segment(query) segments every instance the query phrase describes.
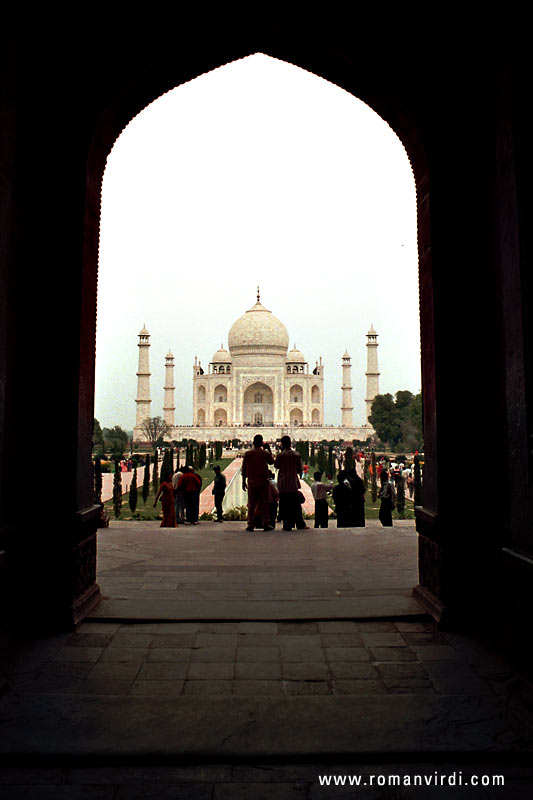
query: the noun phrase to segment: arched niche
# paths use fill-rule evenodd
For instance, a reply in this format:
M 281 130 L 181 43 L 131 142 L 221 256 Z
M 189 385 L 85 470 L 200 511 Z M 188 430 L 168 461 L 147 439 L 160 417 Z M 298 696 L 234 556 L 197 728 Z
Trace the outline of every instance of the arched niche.
M 222 408 L 216 408 L 214 415 L 214 424 L 218 427 L 227 425 L 227 413 L 226 409 Z
M 101 104 L 87 160 L 87 170 L 84 225 L 79 342 L 79 374 L 76 489 L 79 518 L 90 523 L 86 529 L 93 531 L 95 514 L 85 514 L 84 509 L 92 507 L 92 436 L 94 392 L 95 338 L 99 234 L 102 180 L 107 157 L 120 133 L 132 119 L 154 100 L 168 91 L 220 66 L 256 52 L 261 52 L 311 72 L 338 86 L 363 101 L 386 121 L 402 141 L 412 166 L 416 184 L 417 206 L 421 324 L 421 359 L 424 406 L 423 412 L 425 445 L 424 508 L 417 509 L 417 528 L 424 533 L 426 550 L 421 556 L 421 582 L 429 584 L 432 579 L 430 572 L 438 571 L 439 547 L 435 532 L 439 511 L 433 278 L 431 255 L 429 197 L 429 174 L 425 152 L 415 121 L 398 95 L 375 77 L 370 66 L 353 51 L 348 60 L 343 52 L 327 46 L 312 47 L 304 43 L 275 36 L 257 46 L 226 44 L 222 38 L 214 47 L 202 49 L 157 62 L 148 70 L 127 77 L 121 86 L 118 81 L 112 100 L 101 92 Z M 272 420 L 273 405 L 270 390 L 263 395 L 263 408 Z M 254 416 L 250 408 L 250 424 Z
M 290 402 L 293 403 L 303 403 L 303 389 L 301 385 L 297 384 L 293 384 L 290 388 L 289 392 Z
M 291 426 L 299 426 L 303 425 L 303 413 L 301 408 L 292 408 L 290 412 L 290 422 Z
M 215 404 L 216 403 L 223 403 L 227 402 L 227 398 L 228 394 L 226 385 L 220 384 L 215 387 L 213 394 Z
M 259 381 L 252 384 L 245 390 L 243 408 L 243 421 L 245 425 L 253 425 L 262 424 L 269 425 L 273 424 L 274 412 L 274 402 L 272 389 L 262 382 Z M 259 414 L 262 419 L 261 423 L 256 422 Z

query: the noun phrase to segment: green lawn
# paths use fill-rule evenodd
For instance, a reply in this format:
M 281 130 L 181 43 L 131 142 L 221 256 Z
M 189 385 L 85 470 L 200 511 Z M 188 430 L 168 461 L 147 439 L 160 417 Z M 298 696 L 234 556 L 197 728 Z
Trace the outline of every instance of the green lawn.
M 157 520 L 162 518 L 160 501 L 154 509 L 153 504 L 156 494 L 153 490 L 152 483 L 150 480 L 150 492 L 145 505 L 143 502 L 142 495 L 142 484 L 138 486 L 138 498 L 136 512 L 132 514 L 129 504 L 129 492 L 122 495 L 122 506 L 119 520 L 135 520 L 144 521 Z M 202 491 L 210 484 L 214 478 L 213 466 L 217 464 L 220 466 L 222 471 L 234 460 L 230 458 L 224 458 L 198 471 L 198 473 L 202 479 Z M 104 508 L 111 519 L 116 519 L 112 499 L 104 502 Z

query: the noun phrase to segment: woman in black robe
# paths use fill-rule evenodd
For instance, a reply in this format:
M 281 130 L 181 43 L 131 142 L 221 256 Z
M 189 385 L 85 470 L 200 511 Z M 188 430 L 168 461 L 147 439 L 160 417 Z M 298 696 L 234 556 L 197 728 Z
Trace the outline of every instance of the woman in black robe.
M 389 476 L 387 471 L 383 469 L 380 474 L 381 488 L 378 496 L 381 501 L 379 513 L 379 519 L 383 527 L 392 527 L 393 523 L 392 518 L 392 511 L 395 506 L 395 492 L 393 484 L 389 479 Z
M 352 498 L 352 510 L 350 527 L 365 527 L 365 488 L 364 483 L 354 468 L 347 470 L 346 475 L 351 487 L 353 495 Z
M 338 484 L 332 489 L 332 496 L 335 506 L 335 510 L 337 518 L 337 528 L 346 527 L 351 527 L 353 512 L 352 508 L 353 500 L 353 493 L 345 472 L 341 470 L 337 474 Z

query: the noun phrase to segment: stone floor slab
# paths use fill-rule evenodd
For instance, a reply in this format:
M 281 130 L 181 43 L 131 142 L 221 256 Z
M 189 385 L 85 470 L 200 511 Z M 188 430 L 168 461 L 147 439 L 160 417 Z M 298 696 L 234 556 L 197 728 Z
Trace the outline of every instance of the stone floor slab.
M 503 752 L 516 745 L 516 735 L 504 717 L 504 700 L 494 697 L 368 694 L 368 688 L 360 695 L 292 697 L 258 699 L 239 696 L 217 697 L 217 693 L 226 692 L 231 681 L 192 681 L 185 684 L 186 694 L 169 705 L 166 698 L 129 696 L 126 704 L 121 696 L 64 695 L 10 696 L 4 703 L 0 734 L 0 755 L 19 753 L 60 756 L 91 752 L 95 757 L 107 753 L 142 757 L 172 755 L 190 758 L 211 753 L 239 757 L 284 755 L 294 759 L 316 753 L 324 754 L 397 752 L 399 741 L 405 753 L 428 752 L 484 751 Z M 9 727 L 9 737 L 2 734 L 7 723 Z M 199 696 L 208 694 L 210 698 L 203 703 Z

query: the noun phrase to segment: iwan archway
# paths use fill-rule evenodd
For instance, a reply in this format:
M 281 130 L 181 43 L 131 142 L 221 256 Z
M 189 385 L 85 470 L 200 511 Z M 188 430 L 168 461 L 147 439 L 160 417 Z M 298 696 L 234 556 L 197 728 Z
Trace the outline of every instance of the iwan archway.
M 272 401 L 270 388 L 258 385 L 249 389 L 244 401 L 244 418 L 248 425 L 268 425 L 272 420 Z M 88 255 L 85 266 L 86 280 L 92 275 L 95 265 L 90 255 L 94 253 L 95 247 L 93 240 L 94 231 L 87 230 Z M 303 422 L 302 410 L 296 406 L 290 411 L 290 427 L 296 427 L 301 426 Z M 431 457 L 430 434 L 426 450 L 428 467 L 425 478 L 430 493 L 431 481 L 431 471 L 434 466 L 434 462 Z M 412 164 L 414 156 L 423 169 L 424 161 L 420 145 L 412 147 L 413 153 L 409 153 Z M 302 388 L 295 384 L 291 390 L 291 403 L 298 403 L 302 401 L 299 395 Z M 93 155 L 94 164 L 98 163 L 98 168 L 102 169 L 102 152 L 95 148 Z M 219 410 L 215 420 L 215 425 L 225 425 L 223 410 Z M 424 217 L 428 210 L 419 200 L 419 219 Z M 427 397 L 431 399 L 433 392 L 427 390 L 424 382 L 424 390 Z M 429 269 L 429 252 L 426 248 L 426 261 Z M 416 141 L 415 132 L 411 131 L 411 140 Z M 427 359 L 428 347 L 422 346 Z M 105 120 L 112 112 L 110 108 L 104 118 Z M 202 425 L 203 421 L 198 415 L 198 423 Z M 249 393 L 254 388 L 253 398 Z M 99 182 L 103 178 L 100 173 Z M 262 387 L 264 391 L 259 391 Z
M 525 280 L 529 252 L 530 122 L 526 62 L 519 46 L 509 55 L 490 41 L 454 30 L 448 38 L 429 31 L 411 38 L 408 26 L 388 37 L 347 34 L 337 22 L 326 32 L 252 22 L 245 33 L 207 26 L 178 34 L 157 29 L 139 45 L 139 39 L 83 31 L 68 39 L 53 30 L 27 48 L 21 38 L 20 56 L 7 47 L 2 138 L 4 196 L 1 285 L 0 352 L 3 380 L 0 387 L 1 559 L 13 615 L 55 625 L 71 624 L 95 601 L 96 510 L 93 506 L 91 454 L 94 383 L 95 316 L 101 181 L 108 152 L 122 129 L 148 104 L 171 89 L 223 65 L 259 51 L 298 66 L 345 89 L 374 109 L 397 132 L 411 160 L 417 186 L 422 352 L 426 464 L 424 506 L 418 513 L 421 586 L 439 603 L 460 613 L 477 609 L 488 620 L 501 607 L 512 608 L 519 646 L 531 660 L 530 637 L 532 553 L 530 436 L 531 432 L 530 281 Z M 19 513 L 28 506 L 25 480 L 29 454 L 42 444 L 49 458 L 61 431 L 61 462 L 67 465 L 59 496 L 44 479 L 32 485 L 33 516 Z M 467 488 L 458 489 L 456 465 L 486 463 L 486 442 L 497 461 L 497 490 L 489 501 L 476 503 Z M 48 536 L 36 521 L 46 521 Z

